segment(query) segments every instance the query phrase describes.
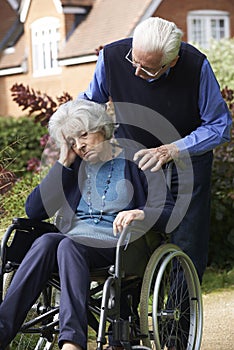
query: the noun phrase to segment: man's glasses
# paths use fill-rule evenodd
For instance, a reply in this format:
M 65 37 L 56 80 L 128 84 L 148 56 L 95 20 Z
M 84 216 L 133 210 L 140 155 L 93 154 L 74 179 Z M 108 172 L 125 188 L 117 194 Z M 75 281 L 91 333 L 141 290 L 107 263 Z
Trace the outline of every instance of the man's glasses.
M 149 76 L 152 77 L 154 77 L 158 75 L 161 71 L 163 69 L 167 66 L 166 65 L 165 63 L 159 70 L 154 73 L 153 73 L 149 71 L 143 67 L 138 63 L 134 62 L 132 59 L 132 48 L 131 48 L 125 57 L 126 60 L 131 63 L 134 68 L 138 68 L 140 69 Z

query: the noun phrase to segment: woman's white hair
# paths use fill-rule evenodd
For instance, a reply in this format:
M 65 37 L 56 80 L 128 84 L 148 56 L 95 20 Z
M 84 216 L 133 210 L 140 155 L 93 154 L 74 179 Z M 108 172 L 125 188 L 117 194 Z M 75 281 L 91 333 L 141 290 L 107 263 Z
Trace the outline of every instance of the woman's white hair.
M 171 62 L 178 54 L 180 48 L 183 32 L 177 27 L 175 23 L 168 21 L 158 17 L 151 17 L 141 22 L 138 26 L 137 24 L 133 34 L 133 48 L 136 48 L 146 52 L 161 52 L 163 55 L 162 60 L 162 64 L 167 64 Z
M 48 128 L 50 136 L 52 137 L 58 146 L 60 146 L 61 142 L 68 136 L 72 137 L 77 136 L 80 132 L 84 131 L 88 132 L 90 131 L 94 132 L 97 131 L 104 130 L 106 140 L 110 139 L 113 135 L 114 127 L 113 121 L 109 115 L 106 111 L 106 105 L 86 100 L 75 100 L 73 101 L 69 101 L 61 105 L 57 110 L 51 117 L 49 121 Z

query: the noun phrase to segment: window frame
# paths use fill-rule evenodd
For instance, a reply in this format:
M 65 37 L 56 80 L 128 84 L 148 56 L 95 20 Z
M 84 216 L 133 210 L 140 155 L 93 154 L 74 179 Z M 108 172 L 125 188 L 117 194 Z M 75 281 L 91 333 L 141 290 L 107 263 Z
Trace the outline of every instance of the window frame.
M 32 64 L 33 76 L 36 77 L 52 75 L 60 74 L 62 69 L 59 65 L 58 58 L 58 54 L 60 39 L 60 22 L 58 18 L 54 17 L 45 17 L 38 19 L 31 24 L 31 34 L 32 56 Z
M 188 41 L 194 44 L 198 44 L 200 46 L 204 48 L 208 48 L 211 40 L 213 39 L 218 41 L 225 38 L 230 38 L 230 17 L 229 12 L 225 11 L 213 10 L 197 10 L 188 12 L 187 19 L 187 37 Z M 193 20 L 201 20 L 201 40 L 196 39 L 194 32 L 194 27 Z M 224 25 L 222 29 L 223 31 L 223 35 L 220 35 L 221 31 L 221 27 L 215 28 L 216 32 L 218 31 L 219 35 L 213 36 L 212 33 L 212 21 L 220 21 L 223 20 Z

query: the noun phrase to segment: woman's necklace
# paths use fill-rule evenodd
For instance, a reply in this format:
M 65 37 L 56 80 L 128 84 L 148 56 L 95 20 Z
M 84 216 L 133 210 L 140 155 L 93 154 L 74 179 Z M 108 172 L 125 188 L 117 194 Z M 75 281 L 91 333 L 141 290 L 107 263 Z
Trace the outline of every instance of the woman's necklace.
M 87 170 L 87 203 L 89 211 L 90 218 L 92 218 L 95 224 L 97 224 L 101 221 L 104 211 L 106 200 L 106 195 L 108 190 L 110 186 L 112 176 L 114 168 L 115 150 L 115 145 L 112 144 L 112 157 L 110 163 L 109 171 L 105 184 L 103 192 L 101 199 L 101 209 L 100 209 L 98 217 L 94 218 L 93 214 L 92 197 L 92 182 L 90 165 L 88 163 Z

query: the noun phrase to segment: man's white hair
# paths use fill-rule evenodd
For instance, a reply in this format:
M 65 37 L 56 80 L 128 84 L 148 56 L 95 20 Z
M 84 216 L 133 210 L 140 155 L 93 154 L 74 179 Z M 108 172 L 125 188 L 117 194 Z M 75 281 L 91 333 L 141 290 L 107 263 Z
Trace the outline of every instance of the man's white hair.
M 147 52 L 160 52 L 163 54 L 162 59 L 162 64 L 167 64 L 171 62 L 178 54 L 180 48 L 183 32 L 177 27 L 175 23 L 166 20 L 158 17 L 151 17 L 141 22 L 141 23 L 135 27 L 133 37 L 133 49 L 135 48 Z

